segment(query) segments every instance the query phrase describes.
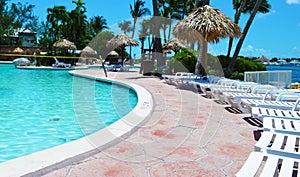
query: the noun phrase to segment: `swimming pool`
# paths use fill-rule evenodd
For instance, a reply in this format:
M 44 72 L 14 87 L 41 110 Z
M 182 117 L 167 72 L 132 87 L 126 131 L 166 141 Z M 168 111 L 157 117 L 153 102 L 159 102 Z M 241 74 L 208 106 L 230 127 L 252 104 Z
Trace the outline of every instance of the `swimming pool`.
M 0 110 L 0 162 L 2 162 L 55 146 L 78 139 L 84 136 L 92 133 L 111 124 L 131 111 L 137 103 L 137 97 L 135 92 L 127 87 L 118 86 L 110 83 L 98 82 L 92 80 L 70 76 L 67 71 L 31 70 L 23 70 L 15 69 L 12 64 L 0 64 L 0 99 L 1 103 Z

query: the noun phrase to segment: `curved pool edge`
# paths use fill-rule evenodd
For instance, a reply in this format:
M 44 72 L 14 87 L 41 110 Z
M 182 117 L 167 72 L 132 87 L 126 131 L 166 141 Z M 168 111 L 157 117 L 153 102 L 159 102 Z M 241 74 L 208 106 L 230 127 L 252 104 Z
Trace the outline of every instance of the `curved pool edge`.
M 6 176 L 38 176 L 59 168 L 60 168 L 77 160 L 87 157 L 105 149 L 116 143 L 120 142 L 125 138 L 137 130 L 139 126 L 143 125 L 152 112 L 153 110 L 154 101 L 151 94 L 144 88 L 138 85 L 108 78 L 101 78 L 83 74 L 76 73 L 70 70 L 70 74 L 74 76 L 103 81 L 124 86 L 128 86 L 134 90 L 138 96 L 138 100 L 137 104 L 131 112 L 109 126 L 92 134 L 71 142 L 57 146 L 28 155 L 24 156 L 1 163 L 0 164 L 0 172 Z

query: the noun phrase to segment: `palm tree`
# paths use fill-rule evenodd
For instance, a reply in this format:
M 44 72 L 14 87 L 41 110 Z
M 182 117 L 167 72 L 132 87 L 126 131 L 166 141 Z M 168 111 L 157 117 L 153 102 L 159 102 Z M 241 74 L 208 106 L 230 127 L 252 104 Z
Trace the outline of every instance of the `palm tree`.
M 72 1 L 72 3 L 76 5 L 76 9 L 74 10 L 77 10 L 81 12 L 81 13 L 85 13 L 86 11 L 85 2 L 84 4 L 83 0 L 80 0 L 76 1 Z
M 148 8 L 144 8 L 145 2 L 146 1 L 139 0 L 135 1 L 135 0 L 134 1 L 133 5 L 130 4 L 130 12 L 133 18 L 133 23 L 132 34 L 132 38 L 134 38 L 134 36 L 137 20 L 138 18 L 146 15 L 150 15 L 150 10 Z M 132 47 L 130 45 L 130 57 L 132 52 Z
M 183 0 L 182 4 L 183 2 L 182 14 L 182 18 L 183 18 L 187 16 L 188 16 L 188 14 L 192 12 L 195 8 L 199 7 L 197 2 L 197 5 L 196 5 L 194 0 Z M 203 3 L 202 1 L 201 5 Z
M 173 20 L 180 20 L 187 16 L 190 13 L 196 8 L 197 8 L 199 4 L 198 2 L 201 2 L 200 6 L 201 4 L 202 6 L 202 0 L 158 0 L 159 10 L 160 15 L 166 18 L 163 18 L 162 23 L 162 27 L 164 38 L 164 43 L 165 43 L 170 39 L 172 26 Z
M 153 24 L 151 20 L 151 19 L 149 20 L 143 20 L 141 23 L 141 30 L 139 32 L 139 38 L 141 42 L 141 49 L 142 61 L 143 61 L 145 53 L 145 47 L 144 49 L 146 37 L 148 40 L 148 47 L 150 50 L 151 46 L 151 40 L 150 42 L 151 38 L 151 34 L 153 34 Z
M 257 13 L 260 6 L 264 0 L 257 0 L 255 5 L 248 20 L 241 36 L 238 42 L 232 59 L 228 67 L 229 71 L 231 71 L 234 67 L 235 63 L 241 48 L 245 38 L 255 17 L 255 16 Z
M 118 26 L 126 35 L 127 32 L 131 32 L 132 31 L 131 22 L 132 21 L 128 21 L 126 20 L 124 21 L 119 23 Z
M 130 3 L 130 12 L 133 18 L 133 24 L 132 39 L 134 36 L 137 20 L 138 18 L 146 15 L 150 15 L 150 10 L 148 8 L 144 8 L 145 2 L 145 1 L 138 0 L 136 1 L 134 0 L 134 4 L 132 6 Z
M 52 29 L 51 34 L 52 34 L 51 36 L 54 42 L 55 41 L 60 37 L 62 37 L 63 32 L 62 31 L 62 30 L 67 28 L 64 28 L 69 19 L 68 12 L 67 14 L 66 7 L 64 6 L 56 6 L 53 8 L 48 8 L 47 10 L 48 14 L 47 16 L 47 20 L 50 24 L 51 28 L 50 26 L 51 31 Z
M 256 0 L 249 0 L 251 1 L 243 0 L 233 0 L 233 4 L 235 11 L 234 21 L 237 25 L 239 23 L 240 17 L 242 13 L 246 14 L 247 13 L 251 13 L 255 5 Z M 264 13 L 268 13 L 271 7 L 267 0 L 263 0 L 263 1 L 259 7 L 258 12 Z M 232 47 L 233 42 L 233 38 L 230 38 L 229 40 L 229 44 L 228 48 L 227 57 L 230 57 L 230 55 Z
M 31 4 L 25 3 L 27 4 L 23 4 L 20 2 L 17 3 L 12 3 L 10 8 L 9 11 L 10 15 L 12 16 L 14 20 L 12 21 L 11 22 L 11 27 L 12 25 L 14 29 L 19 28 L 23 28 L 29 25 L 29 23 L 30 23 L 36 20 L 37 22 L 38 20 L 38 18 L 32 14 L 35 6 Z
M 67 31 L 68 37 L 69 40 L 73 41 L 78 48 L 82 48 L 86 46 L 86 45 L 89 41 L 87 40 L 88 36 L 87 30 L 86 29 L 88 25 L 87 17 L 85 14 L 86 12 L 85 3 L 82 2 L 82 0 L 78 0 L 76 3 L 76 1 L 72 1 L 76 6 L 76 8 L 69 13 L 70 18 L 69 23 L 69 30 Z
M 94 16 L 94 17 L 90 19 L 90 23 L 89 23 L 91 34 L 93 37 L 97 35 L 97 33 L 101 32 L 106 29 L 108 29 L 107 23 L 105 18 L 102 16 Z
M 162 20 L 162 26 L 164 38 L 164 43 L 166 43 L 170 38 L 172 26 L 172 23 L 173 19 L 178 20 L 182 20 L 181 9 L 178 4 L 180 4 L 176 1 L 172 0 L 159 0 L 158 3 L 159 8 L 159 12 L 160 16 L 164 17 Z M 168 28 L 168 33 L 167 31 Z

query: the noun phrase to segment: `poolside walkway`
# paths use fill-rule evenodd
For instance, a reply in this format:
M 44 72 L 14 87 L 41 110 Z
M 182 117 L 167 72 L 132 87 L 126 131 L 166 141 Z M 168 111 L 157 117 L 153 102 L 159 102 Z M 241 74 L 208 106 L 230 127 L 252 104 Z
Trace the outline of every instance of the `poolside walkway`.
M 251 116 L 248 114 L 236 114 L 228 112 L 224 106 L 191 91 L 177 89 L 173 86 L 167 85 L 157 78 L 153 77 L 144 77 L 134 72 L 120 72 L 118 73 L 108 73 L 109 77 L 140 85 L 147 89 L 152 95 L 154 99 L 154 111 L 149 120 L 130 136 L 119 143 L 108 148 L 103 151 L 46 174 L 44 176 L 48 177 L 99 176 L 111 176 L 115 177 L 119 176 L 123 177 L 132 176 L 138 177 L 153 176 L 233 176 L 241 167 L 253 149 L 255 142 L 253 133 L 259 128 L 248 123 L 244 118 Z M 76 72 L 100 76 L 104 76 L 102 72 L 94 70 L 81 70 Z

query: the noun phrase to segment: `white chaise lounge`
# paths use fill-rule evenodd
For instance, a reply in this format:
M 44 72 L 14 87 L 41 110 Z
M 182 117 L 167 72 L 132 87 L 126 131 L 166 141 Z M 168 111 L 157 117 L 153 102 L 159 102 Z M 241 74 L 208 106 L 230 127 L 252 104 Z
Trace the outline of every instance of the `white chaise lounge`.
M 55 64 L 52 64 L 52 67 L 60 67 L 67 68 L 71 67 L 71 64 L 68 64 L 63 62 L 59 62 L 59 60 L 55 57 L 54 56 Z
M 298 109 L 298 105 L 300 101 L 300 94 L 291 92 L 290 93 L 284 92 L 286 93 L 281 93 L 278 95 L 276 97 L 274 101 L 270 100 L 266 100 L 265 98 L 260 100 L 256 99 L 241 99 L 241 104 L 240 102 L 239 108 L 244 112 L 251 112 L 251 109 L 254 107 L 269 108 L 275 109 L 290 110 L 296 110 Z
M 291 157 L 278 155 L 270 153 L 254 152 L 252 152 L 243 166 L 236 175 L 236 177 L 253 177 L 258 176 L 262 177 L 279 176 L 283 176 L 290 177 L 299 175 L 300 171 L 299 170 L 300 159 L 298 158 L 293 158 Z
M 251 112 L 253 118 L 257 118 L 262 120 L 265 117 L 270 117 L 285 118 L 289 118 L 300 119 L 300 112 L 298 111 L 293 110 L 295 109 L 296 109 L 295 106 L 292 110 L 274 109 L 270 108 L 256 107 L 252 107 Z M 297 107 L 297 105 L 300 103 L 296 103 L 296 106 Z
M 258 85 L 254 87 L 250 87 L 248 88 L 252 90 L 250 91 L 246 91 L 246 93 L 234 92 L 224 92 L 223 94 L 225 102 L 226 102 L 231 105 L 231 107 L 240 109 L 240 110 L 244 112 L 248 112 L 248 110 L 243 108 L 241 105 L 241 100 L 244 99 L 251 99 L 260 100 L 264 99 L 268 97 L 272 94 L 272 91 L 279 90 L 275 87 L 270 85 Z
M 292 134 L 296 135 L 300 135 L 300 119 L 281 118 L 271 117 L 265 117 L 263 120 L 263 125 L 264 131 L 269 131 L 279 133 Z

